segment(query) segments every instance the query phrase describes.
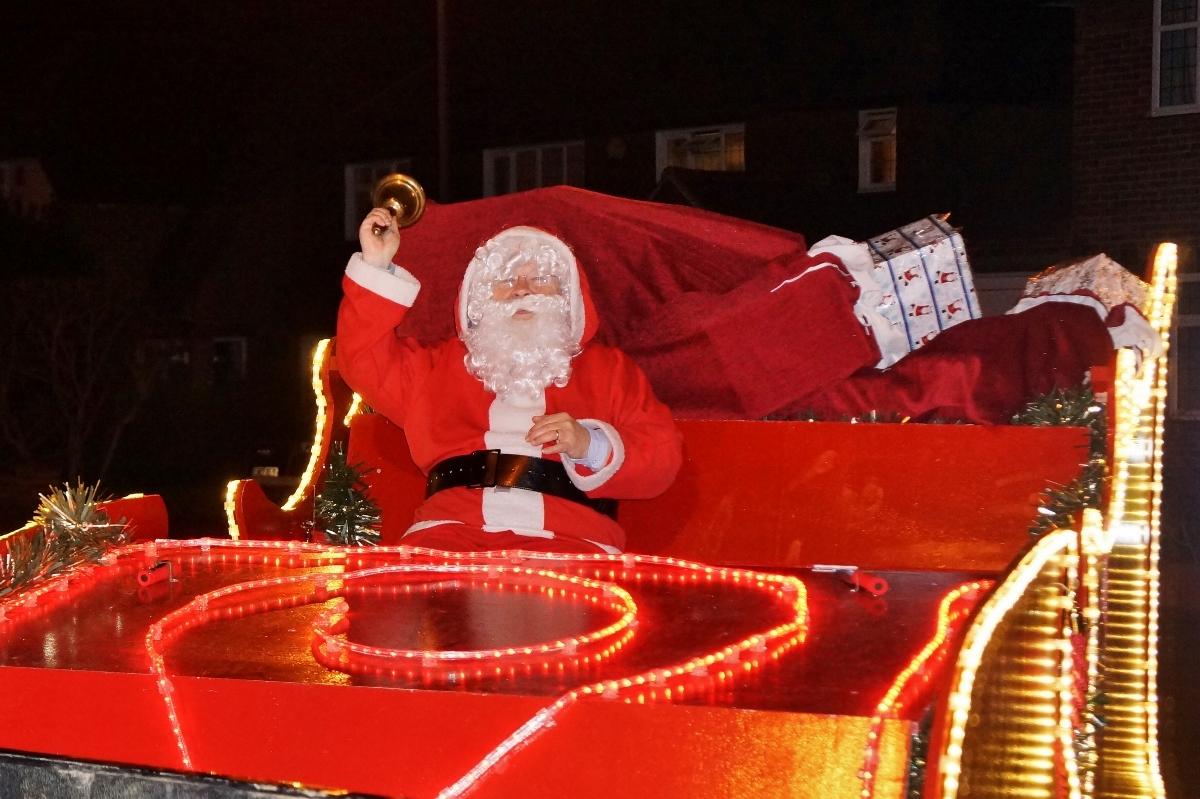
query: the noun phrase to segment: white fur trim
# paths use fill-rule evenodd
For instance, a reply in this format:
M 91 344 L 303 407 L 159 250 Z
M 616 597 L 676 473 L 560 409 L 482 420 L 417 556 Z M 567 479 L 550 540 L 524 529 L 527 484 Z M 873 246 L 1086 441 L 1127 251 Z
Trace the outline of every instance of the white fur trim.
M 361 253 L 355 253 L 350 259 L 346 268 L 346 274 L 351 280 L 369 291 L 399 304 L 410 307 L 414 302 L 421 288 L 420 282 L 411 273 L 397 265 L 393 273 L 384 268 L 371 265 L 364 260 Z
M 1106 321 L 1109 310 L 1099 299 L 1089 294 L 1043 294 L 1035 297 L 1024 297 L 1017 304 L 1007 311 L 1006 315 L 1020 313 L 1048 302 L 1062 302 L 1082 305 L 1093 309 L 1102 321 Z
M 1128 347 L 1138 350 L 1143 357 L 1154 358 L 1162 354 L 1164 347 L 1162 339 L 1140 312 L 1131 305 L 1126 304 L 1124 319 L 1121 325 L 1108 327 L 1109 333 L 1116 347 Z
M 442 519 L 444 520 L 426 520 L 413 523 L 404 533 L 401 537 L 402 538 L 417 532 L 434 527 L 453 524 L 460 525 L 465 524 L 458 520 Z
M 611 545 L 598 542 L 588 539 L 580 539 L 587 543 L 592 544 L 605 553 L 612 555 L 622 554 L 624 551 L 617 547 Z
M 603 421 L 592 419 L 577 419 L 580 424 L 597 427 L 606 435 L 612 448 L 611 457 L 607 465 L 590 475 L 580 475 L 575 464 L 567 459 L 562 461 L 569 478 L 576 487 L 585 492 L 595 489 L 607 482 L 620 467 L 624 463 L 625 451 L 621 437 L 613 426 Z
M 569 275 L 568 298 L 572 340 L 577 346 L 581 342 L 586 322 L 583 298 L 578 266 L 573 252 L 562 240 L 543 230 L 526 226 L 516 226 L 502 231 L 491 238 L 488 243 L 514 239 L 532 238 L 539 243 L 551 246 L 566 267 Z M 465 331 L 469 326 L 467 315 L 470 287 L 475 276 L 474 272 L 470 267 L 474 263 L 473 259 L 464 275 L 459 291 L 457 308 L 458 312 L 459 330 Z
M 514 530 L 514 532 L 523 530 L 532 531 L 545 530 L 545 511 L 543 495 L 539 492 L 516 488 L 484 488 L 482 494 L 482 511 L 484 520 L 483 529 L 487 531 Z
M 498 449 L 505 453 L 537 457 L 541 455 L 541 447 L 527 442 L 524 437 L 532 425 L 532 416 L 545 414 L 544 396 L 535 402 L 519 397 L 501 397 L 497 396 L 489 407 L 489 427 L 484 436 L 485 448 Z M 534 535 L 539 531 L 545 533 L 545 511 L 543 494 L 522 489 L 496 488 L 485 488 L 482 497 L 483 530 L 490 532 L 509 530 Z M 537 537 L 553 537 L 548 533 Z

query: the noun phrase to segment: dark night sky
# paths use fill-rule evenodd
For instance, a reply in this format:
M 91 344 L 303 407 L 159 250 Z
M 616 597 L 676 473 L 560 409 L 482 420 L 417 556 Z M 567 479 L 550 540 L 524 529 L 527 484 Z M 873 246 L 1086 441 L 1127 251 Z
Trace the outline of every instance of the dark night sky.
M 365 3 L 263 0 L 192 3 L 70 1 L 1 11 L 0 90 L 6 111 L 0 126 L 0 156 L 31 154 L 45 158 L 61 191 L 82 198 L 161 198 L 168 194 L 205 194 L 257 183 L 305 164 L 434 151 L 434 0 Z M 725 121 L 757 111 L 836 99 L 839 87 L 903 63 L 916 46 L 943 48 L 944 89 L 964 94 L 1065 97 L 1069 83 L 1070 11 L 1029 0 L 897 0 L 890 2 L 661 3 L 449 0 L 454 143 L 464 149 L 537 140 L 563 131 L 536 120 L 543 107 L 556 107 L 573 135 Z M 952 40 L 929 45 L 903 36 L 915 14 L 941 15 Z M 803 49 L 814 41 L 841 52 L 858 48 L 850 67 Z M 796 89 L 805 81 L 829 88 L 827 97 L 803 97 Z
M 0 149 L 48 157 L 62 171 L 82 171 L 115 188 L 137 190 L 124 184 L 145 181 L 148 194 L 170 184 L 220 181 L 234 165 L 274 168 L 316 156 L 341 139 L 350 139 L 349 126 L 368 123 L 377 108 L 404 102 L 411 88 L 431 81 L 432 15 L 415 3 L 336 4 L 315 2 L 138 3 L 44 5 L 35 12 L 4 11 L 11 46 L 0 50 L 0 72 L 7 113 L 0 134 Z

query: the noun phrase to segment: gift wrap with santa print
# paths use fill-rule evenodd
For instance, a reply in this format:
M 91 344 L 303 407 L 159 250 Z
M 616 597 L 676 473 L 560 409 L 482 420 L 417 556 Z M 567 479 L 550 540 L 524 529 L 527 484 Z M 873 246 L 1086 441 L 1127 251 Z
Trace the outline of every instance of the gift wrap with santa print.
M 937 216 L 931 216 L 868 240 L 874 263 L 872 275 L 883 297 L 877 310 L 907 341 L 910 351 L 918 349 L 944 330 L 969 319 L 979 318 L 981 314 L 961 234 Z

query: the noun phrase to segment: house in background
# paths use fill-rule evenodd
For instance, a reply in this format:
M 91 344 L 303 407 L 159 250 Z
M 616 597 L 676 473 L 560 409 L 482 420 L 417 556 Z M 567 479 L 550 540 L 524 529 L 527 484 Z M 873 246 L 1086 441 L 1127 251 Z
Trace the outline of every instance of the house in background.
M 1174 337 L 1170 409 L 1174 420 L 1200 422 L 1200 276 L 1197 272 L 1196 252 L 1200 242 L 1200 4 L 1195 0 L 1091 0 L 1077 7 L 1074 120 L 1072 131 L 1072 168 L 1075 186 L 1072 213 L 1077 250 L 1103 250 L 1135 270 L 1146 262 L 1156 241 L 1173 240 L 1181 245 L 1181 271 L 1177 329 Z M 1189 444 L 1200 440 L 1189 435 Z
M 863 238 L 933 212 L 952 211 L 954 222 L 965 228 L 978 271 L 1039 268 L 1069 254 L 1069 148 L 1072 10 L 1059 4 L 965 2 L 951 4 L 910 0 L 881 5 L 826 1 L 800 4 L 771 2 L 747 8 L 696 6 L 683 15 L 648 3 L 632 8 L 556 7 L 534 24 L 517 9 L 479 5 L 450 25 L 451 199 L 462 200 L 563 183 L 627 197 L 684 202 L 802 232 L 812 241 L 833 233 Z M 437 185 L 432 133 L 417 130 L 433 123 L 433 114 L 417 115 L 397 137 L 409 144 L 390 148 L 410 156 L 415 176 L 429 187 Z M 549 46 L 529 48 L 512 59 L 512 42 L 527 40 L 535 26 Z
M 1200 488 L 1194 476 L 1200 472 L 1200 275 L 1197 271 L 1197 248 L 1200 244 L 1200 2 L 1196 0 L 1091 0 L 1076 5 L 1075 88 L 1071 159 L 1074 188 L 1072 204 L 1073 248 L 1079 252 L 1102 250 L 1136 271 L 1147 262 L 1157 241 L 1170 240 L 1180 244 L 1181 263 L 1176 327 L 1172 335 L 1165 479 L 1165 516 L 1186 556 L 1200 560 L 1200 529 L 1194 520 L 1200 501 Z

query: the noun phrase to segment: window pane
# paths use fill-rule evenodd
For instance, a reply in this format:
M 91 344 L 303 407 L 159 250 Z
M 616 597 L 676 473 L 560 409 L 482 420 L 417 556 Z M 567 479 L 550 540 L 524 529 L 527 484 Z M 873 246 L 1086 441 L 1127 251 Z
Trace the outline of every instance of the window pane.
M 723 170 L 725 165 L 725 156 L 721 133 L 694 134 L 688 141 L 688 150 L 690 157 L 690 166 L 697 169 L 715 171 Z
M 1172 350 L 1175 354 L 1174 385 L 1174 406 L 1180 413 L 1200 412 L 1200 326 L 1178 327 L 1176 340 L 1172 342 Z
M 868 115 L 862 122 L 859 129 L 859 135 L 867 137 L 880 137 L 893 135 L 896 131 L 896 123 L 895 114 L 890 113 Z
M 745 171 L 745 155 L 744 132 L 728 132 L 725 136 L 725 169 L 732 171 Z
M 537 188 L 537 150 L 523 150 L 516 153 L 516 183 L 515 187 L 518 191 Z
M 507 154 L 503 155 L 494 156 L 493 161 L 493 186 L 495 194 L 504 194 L 512 191 L 511 178 L 510 158 Z
M 1198 0 L 1162 0 L 1161 11 L 1161 24 L 1168 25 L 1197 21 L 1197 12 Z
M 1164 107 L 1192 104 L 1196 102 L 1196 67 L 1197 27 L 1165 31 L 1161 33 L 1160 59 L 1159 106 Z
M 667 166 L 681 167 L 685 168 L 689 166 L 688 141 L 686 137 L 680 137 L 678 138 L 670 139 L 667 144 Z
M 542 172 L 541 186 L 548 186 L 558 185 L 564 182 L 564 158 L 563 147 L 559 146 L 541 148 Z
M 872 185 L 886 185 L 895 183 L 895 139 L 878 139 L 870 142 L 870 181 Z

